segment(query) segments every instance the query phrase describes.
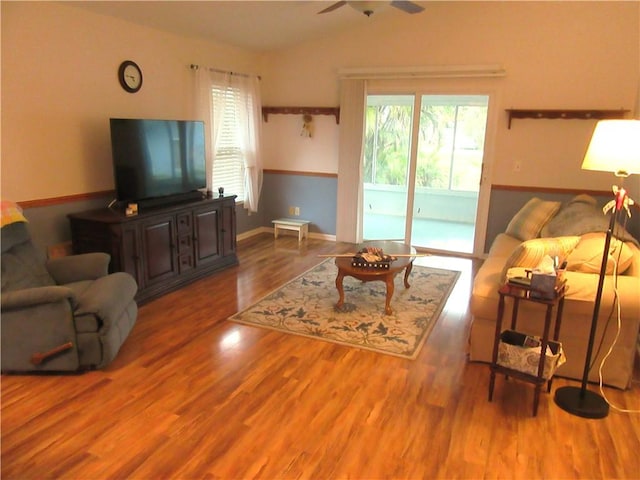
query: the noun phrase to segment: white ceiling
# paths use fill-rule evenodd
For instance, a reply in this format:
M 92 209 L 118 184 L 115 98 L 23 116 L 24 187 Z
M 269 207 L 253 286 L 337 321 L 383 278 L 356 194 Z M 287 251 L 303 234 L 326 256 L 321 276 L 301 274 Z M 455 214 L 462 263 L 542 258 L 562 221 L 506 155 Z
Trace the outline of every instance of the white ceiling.
M 68 5 L 115 17 L 184 36 L 216 41 L 256 51 L 269 51 L 292 46 L 300 43 L 354 27 L 363 26 L 382 17 L 408 14 L 392 7 L 386 1 L 366 2 L 375 5 L 375 13 L 369 18 L 347 4 L 329 13 L 317 14 L 322 10 L 333 4 L 336 0 L 312 1 L 305 0 L 265 1 L 178 1 L 161 1 L 148 0 L 144 1 L 82 1 L 62 2 Z M 414 2 L 425 6 L 426 2 Z

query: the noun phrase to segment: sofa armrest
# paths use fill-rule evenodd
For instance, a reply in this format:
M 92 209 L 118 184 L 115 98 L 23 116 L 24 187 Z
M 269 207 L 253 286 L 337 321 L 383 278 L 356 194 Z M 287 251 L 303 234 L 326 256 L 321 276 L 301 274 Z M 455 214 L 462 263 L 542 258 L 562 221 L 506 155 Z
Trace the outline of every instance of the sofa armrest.
M 107 275 L 110 259 L 110 255 L 100 252 L 94 252 L 83 254 L 75 255 L 48 260 L 46 265 L 47 269 L 58 285 L 61 285 L 86 280 L 94 280 Z
M 2 312 L 35 306 L 50 303 L 55 303 L 63 300 L 67 300 L 71 303 L 72 307 L 75 305 L 75 296 L 72 290 L 67 287 L 61 286 L 45 286 L 25 289 L 7 292 L 1 294 L 1 308 Z
M 628 276 L 640 277 L 640 249 L 636 245 L 631 242 L 627 242 L 626 245 L 630 248 L 633 253 L 633 258 L 630 266 L 624 274 Z

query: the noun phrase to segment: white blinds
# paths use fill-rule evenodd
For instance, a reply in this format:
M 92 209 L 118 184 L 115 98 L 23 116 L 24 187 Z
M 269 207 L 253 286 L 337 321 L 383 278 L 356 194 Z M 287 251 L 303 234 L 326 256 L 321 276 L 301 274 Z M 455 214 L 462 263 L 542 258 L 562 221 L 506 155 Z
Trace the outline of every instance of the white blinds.
M 214 112 L 219 109 L 223 109 L 222 116 L 214 116 L 222 119 L 222 125 L 219 126 L 218 137 L 213 155 L 212 182 L 212 187 L 214 191 L 220 187 L 224 187 L 225 195 L 238 195 L 239 200 L 244 200 L 244 164 L 242 152 L 240 148 L 241 142 L 240 136 L 241 128 L 238 111 L 246 107 L 238 104 L 244 101 L 237 88 L 218 86 L 213 85 L 212 90 L 212 108 Z
M 207 137 L 207 170 L 208 178 L 207 187 L 214 192 L 223 186 L 225 195 L 237 195 L 236 202 L 242 202 L 244 207 L 250 214 L 258 211 L 258 206 L 262 184 L 262 161 L 260 153 L 261 101 L 259 77 L 237 74 L 210 68 L 192 68 L 195 73 L 195 110 L 200 117 L 204 118 L 210 133 Z

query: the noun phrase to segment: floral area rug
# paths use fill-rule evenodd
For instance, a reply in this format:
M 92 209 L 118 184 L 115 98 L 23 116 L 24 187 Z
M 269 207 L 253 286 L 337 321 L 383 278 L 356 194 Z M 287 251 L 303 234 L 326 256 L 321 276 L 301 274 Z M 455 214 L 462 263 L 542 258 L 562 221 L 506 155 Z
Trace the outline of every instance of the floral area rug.
M 411 359 L 416 358 L 442 310 L 461 272 L 414 265 L 409 280 L 410 288 L 404 289 L 404 270 L 395 277 L 395 291 L 391 301 L 392 315 L 385 315 L 384 310 L 386 291 L 386 285 L 383 281 L 362 282 L 351 277 L 344 277 L 345 303 L 341 310 L 334 309 L 339 295 L 335 285 L 337 270 L 333 259 L 328 259 L 265 297 L 260 301 L 228 319 L 236 322 L 370 350 Z

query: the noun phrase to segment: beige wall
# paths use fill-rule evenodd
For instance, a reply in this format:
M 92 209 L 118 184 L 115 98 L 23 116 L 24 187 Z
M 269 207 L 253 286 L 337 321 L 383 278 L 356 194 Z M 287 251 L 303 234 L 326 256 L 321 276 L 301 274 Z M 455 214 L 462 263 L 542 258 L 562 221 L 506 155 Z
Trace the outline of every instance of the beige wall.
M 301 134 L 303 123 L 302 115 L 269 115 L 267 123 L 263 123 L 263 149 L 264 165 L 266 169 L 336 174 L 338 170 L 338 143 L 339 127 L 334 116 L 313 116 L 311 138 L 302 136 Z M 319 106 L 309 104 L 297 105 L 293 106 Z M 293 105 L 289 101 L 282 106 Z
M 310 43 L 269 56 L 262 70 L 264 87 L 263 96 L 265 104 L 336 106 L 339 98 L 338 69 L 351 67 L 428 66 L 478 64 L 502 64 L 507 72 L 506 78 L 490 80 L 452 80 L 446 83 L 454 90 L 490 93 L 496 120 L 489 143 L 492 147 L 490 161 L 491 183 L 524 186 L 607 190 L 612 180 L 611 175 L 580 171 L 580 164 L 595 122 L 571 120 L 514 120 L 511 131 L 507 129 L 506 108 L 637 109 L 640 74 L 640 2 L 429 2 L 424 13 L 414 16 L 399 14 L 382 17 L 372 16 L 368 25 L 334 37 Z M 292 168 L 326 164 L 326 159 L 312 150 L 289 152 L 281 145 L 280 157 L 266 158 L 270 165 L 285 164 Z M 446 89 L 444 81 L 423 81 L 401 84 L 426 92 L 441 92 Z M 386 81 L 389 91 L 400 86 Z M 333 132 L 329 132 L 325 140 L 334 142 Z M 636 190 L 640 194 L 640 180 L 635 177 Z M 522 166 L 519 172 L 513 171 L 516 161 Z M 298 117 L 287 122 L 300 123 Z
M 581 171 L 579 166 L 593 126 L 593 121 L 545 121 L 515 120 L 512 129 L 507 131 L 505 107 L 637 109 L 640 73 L 640 2 L 428 2 L 425 13 L 413 16 L 395 12 L 385 16 L 372 16 L 362 28 L 260 57 L 239 49 L 183 38 L 51 2 L 2 2 L 2 197 L 25 201 L 113 189 L 107 118 L 117 116 L 190 118 L 191 80 L 188 65 L 194 63 L 262 74 L 264 105 L 338 106 L 338 73 L 339 68 L 500 63 L 508 71 L 505 79 L 452 81 L 453 88 L 462 91 L 480 90 L 492 94 L 495 115 L 489 160 L 492 183 L 525 186 L 607 189 L 611 182 L 610 175 Z M 339 129 L 332 117 L 315 117 L 315 136 L 311 139 L 300 138 L 301 116 L 272 116 L 264 126 L 264 158 L 266 168 L 336 173 Z M 115 76 L 119 63 L 127 58 L 137 61 L 144 71 L 144 87 L 135 95 L 122 91 Z M 445 82 L 418 82 L 422 92 L 443 91 Z M 516 160 L 522 167 L 520 172 L 513 172 Z
M 242 50 L 179 37 L 52 2 L 2 2 L 2 197 L 18 201 L 51 198 L 113 189 L 109 128 L 109 117 L 192 118 L 192 97 L 190 64 L 194 63 L 250 72 L 257 63 L 256 56 Z M 116 74 L 119 64 L 126 59 L 134 60 L 142 67 L 144 77 L 143 88 L 136 94 L 126 93 L 119 85 Z

